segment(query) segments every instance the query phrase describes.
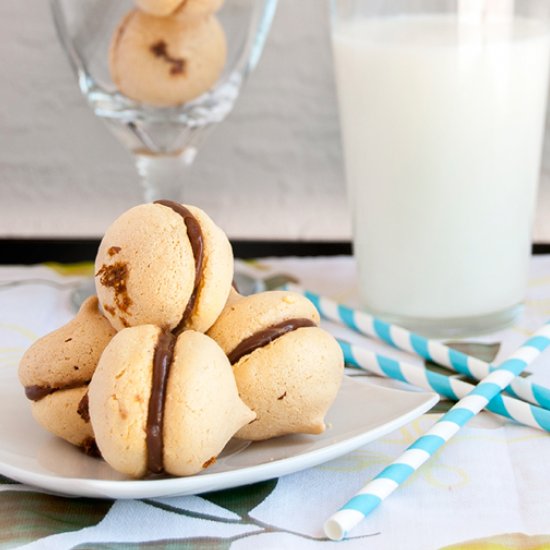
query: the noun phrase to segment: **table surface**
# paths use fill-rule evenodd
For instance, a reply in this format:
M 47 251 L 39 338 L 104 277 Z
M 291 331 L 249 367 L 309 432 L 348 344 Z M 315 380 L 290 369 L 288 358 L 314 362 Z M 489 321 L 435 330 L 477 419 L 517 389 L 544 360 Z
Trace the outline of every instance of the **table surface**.
M 138 548 L 159 547 L 255 549 L 334 547 L 324 536 L 321 525 L 334 511 L 432 425 L 449 404 L 443 400 L 435 409 L 392 433 L 328 463 L 262 483 L 200 496 L 129 500 L 69 498 L 46 494 L 35 488 L 0 478 L 0 548 Z M 550 467 L 550 441 L 544 432 L 521 426 L 484 412 L 474 419 L 351 534 L 353 538 L 337 544 L 343 548 L 406 549 L 550 548 Z M 16 369 L 20 356 L 34 339 L 56 328 L 71 319 L 70 293 L 86 273 L 86 267 L 55 265 L 45 266 L 0 266 L 0 369 Z M 348 256 L 309 258 L 274 258 L 238 264 L 238 268 L 262 279 L 274 273 L 291 273 L 306 287 L 353 306 L 358 304 L 354 261 Z M 528 335 L 550 316 L 550 256 L 537 256 L 532 259 L 532 269 L 525 309 L 512 328 L 482 337 L 466 339 L 470 352 L 498 362 L 524 341 Z M 550 371 L 546 354 L 531 367 L 533 381 L 550 386 Z M 382 345 L 325 322 L 324 327 L 372 349 L 383 349 Z M 407 356 L 401 352 L 384 350 L 398 359 Z

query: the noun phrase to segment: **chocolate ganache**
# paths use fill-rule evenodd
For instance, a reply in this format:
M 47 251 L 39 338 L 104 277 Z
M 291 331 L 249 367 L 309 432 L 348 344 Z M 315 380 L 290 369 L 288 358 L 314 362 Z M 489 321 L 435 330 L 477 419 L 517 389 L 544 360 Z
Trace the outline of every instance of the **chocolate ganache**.
M 160 334 L 155 350 L 153 361 L 152 384 L 149 402 L 146 429 L 147 468 L 150 473 L 160 473 L 164 471 L 163 460 L 163 450 L 164 444 L 163 440 L 164 408 L 166 396 L 166 390 L 170 368 L 172 363 L 176 338 L 172 333 L 164 332 Z
M 202 269 L 204 253 L 204 241 L 199 222 L 186 207 L 176 202 L 167 200 L 159 200 L 154 203 L 170 208 L 182 217 L 187 229 L 187 234 L 190 241 L 195 263 L 195 278 L 192 293 L 186 307 L 178 324 L 172 332 L 177 335 L 184 329 L 194 307 L 197 298 L 198 290 L 202 274 Z
M 33 385 L 24 387 L 26 398 L 32 401 L 38 401 L 51 394 L 55 392 L 83 387 L 88 385 L 88 383 L 80 381 L 78 382 L 70 383 L 54 387 L 50 386 Z
M 229 361 L 233 365 L 239 361 L 243 357 L 251 353 L 257 349 L 265 346 L 287 333 L 303 327 L 313 327 L 317 326 L 312 320 L 304 318 L 296 318 L 284 321 L 257 332 L 240 342 L 228 355 Z

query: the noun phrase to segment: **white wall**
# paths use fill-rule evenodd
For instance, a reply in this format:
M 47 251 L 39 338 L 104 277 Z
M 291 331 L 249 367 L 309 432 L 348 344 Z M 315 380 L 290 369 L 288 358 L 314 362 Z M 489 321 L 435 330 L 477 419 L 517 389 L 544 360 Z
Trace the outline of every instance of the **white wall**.
M 190 173 L 186 201 L 204 207 L 233 238 L 327 239 L 334 240 L 350 238 L 350 226 L 346 208 L 325 1 L 321 0 L 282 0 L 261 63 L 246 87 L 233 114 L 211 134 Z M 1 0 L 0 13 L 0 236 L 98 236 L 119 213 L 142 200 L 131 158 L 87 107 L 79 92 L 54 33 L 47 0 Z M 534 239 L 550 241 L 550 213 L 550 145 L 546 144 L 546 164 Z

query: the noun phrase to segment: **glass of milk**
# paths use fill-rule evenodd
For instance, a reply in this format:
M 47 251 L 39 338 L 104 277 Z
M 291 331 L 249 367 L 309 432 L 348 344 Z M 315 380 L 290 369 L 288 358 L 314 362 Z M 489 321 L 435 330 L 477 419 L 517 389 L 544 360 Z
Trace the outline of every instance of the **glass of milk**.
M 531 232 L 541 158 L 550 63 L 550 2 L 543 0 L 332 0 L 332 39 L 347 184 L 353 220 L 354 252 L 358 263 L 361 296 L 366 308 L 375 315 L 431 336 L 464 335 L 490 331 L 511 323 L 519 311 L 525 294 L 531 245 Z

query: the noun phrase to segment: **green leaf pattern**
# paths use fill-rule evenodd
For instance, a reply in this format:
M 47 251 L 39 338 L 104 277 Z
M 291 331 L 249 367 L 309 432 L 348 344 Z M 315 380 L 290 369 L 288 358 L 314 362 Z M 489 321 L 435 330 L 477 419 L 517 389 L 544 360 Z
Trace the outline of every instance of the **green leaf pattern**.
M 238 487 L 232 490 L 218 491 L 209 493 L 202 495 L 204 499 L 233 512 L 242 518 L 249 518 L 250 511 L 263 502 L 275 488 L 277 483 L 276 479 L 243 487 Z
M 33 492 L 7 490 L 0 492 L 0 549 L 10 548 L 61 532 L 75 531 L 98 523 L 105 516 L 113 502 L 106 500 L 78 499 L 79 501 Z

